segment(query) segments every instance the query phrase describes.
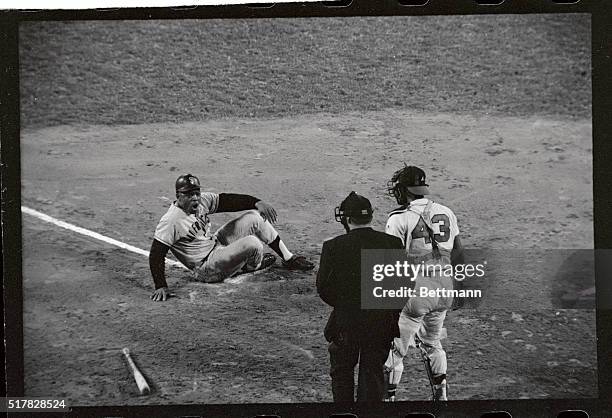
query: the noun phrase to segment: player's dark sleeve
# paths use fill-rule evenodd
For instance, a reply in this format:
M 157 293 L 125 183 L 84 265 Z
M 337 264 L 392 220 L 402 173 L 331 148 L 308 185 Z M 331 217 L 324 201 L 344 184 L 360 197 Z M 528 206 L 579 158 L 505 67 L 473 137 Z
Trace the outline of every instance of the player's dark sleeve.
M 459 237 L 460 236 L 456 236 L 454 240 L 452 252 L 451 250 L 451 265 L 455 266 L 458 264 L 465 264 L 464 249 L 462 243 Z
M 167 287 L 167 284 L 165 276 L 165 258 L 168 251 L 169 247 L 159 241 L 154 239 L 150 249 L 149 262 L 150 269 L 155 285 L 155 290 L 163 287 Z
M 320 261 L 316 281 L 317 292 L 322 300 L 330 306 L 336 306 L 337 300 L 337 296 L 334 280 L 332 255 L 328 243 L 324 241 L 322 249 Z
M 234 212 L 248 210 L 252 209 L 256 209 L 255 205 L 260 199 L 252 196 L 243 194 L 225 193 L 219 194 L 219 199 L 218 206 L 216 212 Z

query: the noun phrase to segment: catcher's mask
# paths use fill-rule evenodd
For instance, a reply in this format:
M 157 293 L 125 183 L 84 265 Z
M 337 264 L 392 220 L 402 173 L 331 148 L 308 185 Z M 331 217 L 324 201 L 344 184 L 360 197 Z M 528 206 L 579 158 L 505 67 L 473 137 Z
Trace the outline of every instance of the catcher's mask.
M 370 201 L 366 198 L 352 191 L 343 201 L 340 206 L 335 208 L 335 220 L 346 226 L 347 222 L 347 218 L 351 218 L 367 220 L 372 217 L 373 211 Z
M 398 203 L 403 205 L 407 203 L 406 201 L 405 190 L 414 195 L 425 195 L 429 194 L 428 184 L 426 184 L 426 176 L 423 170 L 415 166 L 407 166 L 404 162 L 404 167 L 396 171 L 387 183 L 387 189 L 389 194 L 395 197 Z

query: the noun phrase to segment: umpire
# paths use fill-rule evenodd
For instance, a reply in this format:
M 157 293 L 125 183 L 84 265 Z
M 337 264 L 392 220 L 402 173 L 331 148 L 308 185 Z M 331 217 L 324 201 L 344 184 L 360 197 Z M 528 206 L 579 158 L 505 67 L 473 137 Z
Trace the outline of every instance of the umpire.
M 372 220 L 373 209 L 368 199 L 352 191 L 335 210 L 336 221 L 341 222 L 347 233 L 323 242 L 319 271 L 317 275 L 317 290 L 322 300 L 334 308 L 324 331 L 324 335 L 329 344 L 333 399 L 337 402 L 354 402 L 354 369 L 359 361 L 357 401 L 382 401 L 385 393 L 384 373 L 383 368 L 394 337 L 399 336 L 398 322 L 399 311 L 361 309 L 361 249 L 404 249 L 401 239 L 372 229 L 370 225 Z

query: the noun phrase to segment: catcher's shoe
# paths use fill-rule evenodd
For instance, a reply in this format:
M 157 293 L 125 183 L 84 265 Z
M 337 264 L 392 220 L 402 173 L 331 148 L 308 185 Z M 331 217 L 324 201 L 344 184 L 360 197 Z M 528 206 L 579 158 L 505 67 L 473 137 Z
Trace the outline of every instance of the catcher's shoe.
M 447 401 L 447 383 L 445 378 L 439 385 L 434 385 L 434 401 Z
M 396 390 L 396 385 L 394 384 L 387 383 L 386 393 L 384 398 L 383 401 L 386 402 L 395 402 Z
M 305 257 L 301 256 L 293 255 L 290 259 L 282 263 L 285 268 L 292 270 L 297 270 L 306 271 L 310 270 L 314 268 L 314 264 L 308 261 Z

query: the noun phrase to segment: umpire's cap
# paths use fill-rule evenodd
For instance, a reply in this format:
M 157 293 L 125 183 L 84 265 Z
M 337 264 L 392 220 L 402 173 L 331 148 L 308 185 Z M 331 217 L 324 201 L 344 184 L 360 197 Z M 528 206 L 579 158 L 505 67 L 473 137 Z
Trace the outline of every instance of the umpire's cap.
M 342 218 L 348 218 L 346 217 L 367 219 L 372 217 L 373 211 L 370 201 L 366 198 L 352 191 L 342 202 L 339 207 L 336 208 L 335 217 L 338 222 L 342 222 Z
M 175 184 L 176 192 L 186 192 L 196 190 L 200 190 L 200 183 L 199 179 L 191 174 L 186 174 L 178 177 Z
M 421 168 L 414 166 L 407 166 L 402 169 L 397 180 L 398 183 L 406 187 L 408 191 L 416 195 L 425 195 L 429 194 L 428 184 L 426 184 L 426 177 L 425 173 Z

